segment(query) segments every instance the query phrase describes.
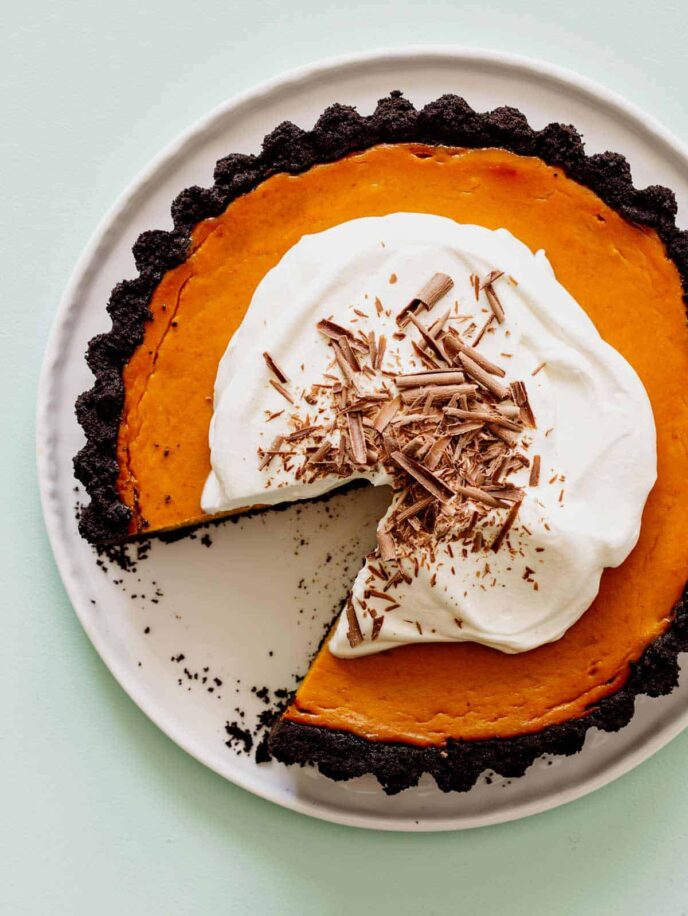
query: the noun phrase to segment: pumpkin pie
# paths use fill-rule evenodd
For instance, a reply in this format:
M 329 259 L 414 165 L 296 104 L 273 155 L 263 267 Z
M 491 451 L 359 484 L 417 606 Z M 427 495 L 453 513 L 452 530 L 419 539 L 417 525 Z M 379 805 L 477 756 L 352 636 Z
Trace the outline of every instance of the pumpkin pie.
M 571 754 L 580 750 L 589 726 L 614 731 L 631 720 L 636 694 L 667 694 L 678 682 L 677 654 L 688 647 L 684 597 L 688 551 L 683 537 L 688 494 L 684 479 L 688 410 L 682 388 L 688 364 L 684 299 L 688 278 L 688 236 L 676 228 L 674 195 L 664 187 L 634 188 L 626 159 L 614 153 L 587 156 L 576 129 L 556 123 L 535 132 L 521 113 L 508 107 L 477 114 L 460 98 L 445 95 L 419 111 L 395 91 L 368 118 L 343 105 L 329 107 L 309 133 L 285 122 L 267 136 L 259 156 L 231 155 L 217 163 L 213 188 L 187 188 L 173 204 L 174 230 L 145 232 L 133 248 L 139 276 L 115 286 L 108 307 L 113 329 L 90 342 L 87 358 L 97 380 L 76 406 L 88 442 L 75 458 L 75 471 L 92 499 L 79 521 L 82 535 L 97 546 L 177 530 L 276 499 L 215 498 L 212 493 L 232 486 L 231 454 L 222 465 L 221 379 L 238 366 L 249 317 L 260 300 L 270 306 L 268 278 L 303 251 L 303 239 L 337 240 L 349 225 L 360 249 L 367 231 L 393 240 L 418 229 L 427 242 L 451 220 L 488 245 L 499 243 L 513 269 L 466 272 L 475 295 L 467 311 L 455 272 L 416 273 L 417 291 L 408 297 L 413 274 L 389 273 L 384 302 L 371 278 L 369 302 L 353 307 L 349 327 L 323 316 L 313 332 L 330 362 L 309 385 L 296 418 L 290 372 L 275 352 L 265 349 L 261 368 L 282 408 L 262 412 L 256 426 L 261 443 L 249 472 L 291 475 L 299 454 L 307 467 L 281 496 L 305 499 L 359 476 L 397 488 L 390 516 L 379 531 L 379 546 L 367 562 L 364 592 L 353 594 L 293 699 L 271 730 L 271 752 L 284 763 L 313 764 L 335 780 L 373 772 L 387 793 L 402 790 L 429 771 L 443 790 L 468 790 L 485 768 L 517 777 L 542 753 Z M 542 359 L 523 381 L 510 370 L 510 303 L 529 300 L 531 271 L 548 294 L 576 304 L 591 348 L 608 347 L 639 381 L 649 412 L 622 411 L 636 460 L 611 466 L 632 473 L 656 429 L 657 480 L 645 473 L 639 534 L 628 519 L 623 553 L 598 564 L 593 593 L 563 628 L 544 631 L 548 591 L 538 588 L 538 567 L 521 561 L 525 506 L 546 503 L 545 484 L 556 488 L 556 503 L 566 512 L 567 475 L 547 464 L 546 387 L 557 380 Z M 455 616 L 456 638 L 435 634 L 411 613 L 393 625 L 394 579 L 406 590 L 403 608 L 411 607 L 420 587 L 406 581 L 401 554 L 413 564 L 422 543 L 435 558 L 440 541 L 467 563 L 490 566 L 465 617 Z M 470 607 L 487 607 L 485 582 L 539 613 L 536 635 L 522 641 L 473 616 Z M 604 543 L 627 508 L 616 470 L 602 479 L 588 505 L 585 545 Z M 317 418 L 323 397 L 338 416 L 340 439 L 327 442 Z M 391 321 L 382 349 L 366 320 Z M 290 414 L 290 431 L 266 445 L 272 422 L 283 423 Z M 416 364 L 393 363 L 402 347 L 414 347 Z M 276 323 L 287 328 L 289 303 L 275 304 Z M 607 497 L 609 523 L 593 516 Z M 519 582 L 493 574 L 500 562 Z M 351 374 L 365 376 L 373 387 L 363 391 Z M 429 435 L 432 418 L 441 416 L 441 431 Z M 636 385 L 618 364 L 619 378 Z M 483 350 L 482 337 L 500 344 Z M 546 250 L 546 266 L 533 254 Z

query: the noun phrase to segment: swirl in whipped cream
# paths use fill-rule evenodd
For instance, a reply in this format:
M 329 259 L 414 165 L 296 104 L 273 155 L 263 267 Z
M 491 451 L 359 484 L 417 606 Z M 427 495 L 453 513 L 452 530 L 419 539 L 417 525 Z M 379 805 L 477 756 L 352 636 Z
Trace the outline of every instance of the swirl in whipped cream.
M 358 477 L 379 485 L 393 482 L 384 466 L 354 468 L 345 478 L 335 473 L 312 479 L 298 473 L 298 461 L 266 465 L 258 460 L 277 435 L 290 433 L 288 418 L 295 409 L 273 385 L 262 355 L 267 350 L 291 381 L 289 390 L 297 400 L 331 373 L 332 352 L 315 327 L 324 318 L 387 339 L 386 363 L 398 374 L 423 369 L 407 335 L 399 340 L 396 318 L 427 278 L 438 271 L 452 277 L 455 288 L 424 317 L 427 325 L 451 303 L 464 324 L 482 325 L 490 310 L 483 293 L 476 299 L 474 277 L 504 271 L 498 294 L 508 320 L 494 324 L 479 344 L 481 354 L 506 369 L 509 379 L 525 379 L 537 426 L 524 441 L 528 457 L 541 456 L 538 485 L 529 486 L 530 471 L 525 467 L 508 481 L 525 492 L 505 550 L 467 550 L 464 542 L 440 539 L 408 578 L 394 585 L 393 602 L 371 593 L 371 563 L 379 569 L 379 558 L 369 557 L 353 584 L 351 603 L 362 638 L 351 642 L 349 618 L 343 613 L 328 645 L 335 656 L 352 657 L 415 642 L 472 641 L 510 653 L 526 651 L 559 638 L 593 603 L 603 569 L 621 564 L 637 541 L 644 502 L 656 478 L 655 430 L 650 404 L 639 378 L 621 355 L 602 340 L 589 318 L 556 279 L 543 251 L 535 254 L 505 230 L 493 231 L 426 214 L 398 213 L 386 217 L 357 219 L 299 241 L 262 281 L 218 368 L 210 436 L 212 469 L 203 494 L 203 511 L 215 513 L 253 505 L 269 505 L 317 496 Z M 494 543 L 504 516 L 487 519 L 486 543 Z M 400 497 L 396 494 L 381 526 L 391 516 Z

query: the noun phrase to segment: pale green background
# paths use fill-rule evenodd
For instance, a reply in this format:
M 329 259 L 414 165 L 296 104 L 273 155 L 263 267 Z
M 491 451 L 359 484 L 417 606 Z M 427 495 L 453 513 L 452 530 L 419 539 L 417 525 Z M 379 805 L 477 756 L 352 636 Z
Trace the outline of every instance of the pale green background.
M 36 379 L 48 328 L 70 269 L 99 218 L 126 184 L 169 140 L 213 106 L 258 81 L 317 57 L 383 45 L 449 41 L 521 52 L 573 68 L 620 91 L 688 139 L 687 60 L 688 11 L 680 1 L 650 4 L 645 0 L 542 0 L 451 3 L 272 0 L 265 2 L 145 0 L 13 0 L 0 19 L 2 250 L 0 327 L 2 531 L 0 688 L 1 788 L 0 912 L 42 914 L 387 913 L 688 914 L 688 733 L 618 782 L 572 805 L 525 821 L 461 834 L 385 835 L 327 825 L 280 809 L 228 784 L 184 754 L 152 725 L 117 686 L 86 639 L 66 599 L 44 534 L 36 489 L 33 448 Z

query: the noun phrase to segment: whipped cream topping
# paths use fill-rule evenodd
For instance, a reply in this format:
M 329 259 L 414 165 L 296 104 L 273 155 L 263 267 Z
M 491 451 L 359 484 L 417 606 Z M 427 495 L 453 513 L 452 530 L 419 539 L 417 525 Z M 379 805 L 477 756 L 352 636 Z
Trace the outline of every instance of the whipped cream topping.
M 371 554 L 354 581 L 348 612 L 341 615 L 328 647 L 337 656 L 352 657 L 415 642 L 472 641 L 510 653 L 526 651 L 559 638 L 593 603 L 603 569 L 621 564 L 637 542 L 643 506 L 656 477 L 655 429 L 649 400 L 640 380 L 620 354 L 602 340 L 589 318 L 556 278 L 543 251 L 535 254 L 504 229 L 494 231 L 427 214 L 399 213 L 384 217 L 357 219 L 300 240 L 263 279 L 218 368 L 210 436 L 212 468 L 201 501 L 205 513 L 312 498 L 358 477 L 377 485 L 393 484 L 392 475 L 381 464 L 313 477 L 302 472 L 304 453 L 278 461 L 261 460 L 276 439 L 294 431 L 289 417 L 305 418 L 319 410 L 318 423 L 327 423 L 332 395 L 313 405 L 312 386 L 337 378 L 330 347 L 315 326 L 322 318 L 388 341 L 383 364 L 394 374 L 423 370 L 409 333 L 400 340 L 396 318 L 430 276 L 439 271 L 452 277 L 455 287 L 422 318 L 425 327 L 451 307 L 450 321 L 472 343 L 467 330 L 482 326 L 491 313 L 484 290 L 476 295 L 475 278 L 503 271 L 496 287 L 507 320 L 493 323 L 479 344 L 480 353 L 506 370 L 508 380 L 524 379 L 537 426 L 523 435 L 520 447 L 530 461 L 540 456 L 538 484 L 530 486 L 531 469 L 525 466 L 508 479 L 524 493 L 516 519 L 502 548 L 491 551 L 504 520 L 504 511 L 492 513 L 482 524 L 486 549 L 474 549 L 463 541 L 439 538 L 430 551 L 420 550 L 410 575 L 384 597 L 384 588 L 370 588 L 381 560 Z M 290 382 L 280 391 L 262 353 L 267 352 Z M 403 497 L 397 492 L 381 524 L 383 528 Z M 373 378 L 359 382 L 365 392 L 377 391 Z M 351 612 L 360 634 L 351 640 Z

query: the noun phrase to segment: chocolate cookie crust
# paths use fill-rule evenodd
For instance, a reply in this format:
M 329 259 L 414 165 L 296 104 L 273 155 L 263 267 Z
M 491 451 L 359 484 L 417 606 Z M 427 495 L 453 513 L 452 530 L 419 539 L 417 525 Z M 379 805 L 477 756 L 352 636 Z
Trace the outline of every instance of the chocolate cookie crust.
M 100 544 L 126 541 L 132 511 L 120 500 L 117 487 L 117 438 L 124 402 L 122 370 L 143 339 L 152 294 L 164 273 L 184 262 L 189 251 L 193 227 L 202 220 L 221 214 L 231 202 L 280 171 L 295 174 L 381 143 L 410 142 L 469 147 L 501 147 L 518 154 L 537 156 L 551 166 L 561 167 L 573 179 L 586 186 L 629 221 L 656 229 L 680 274 L 684 291 L 688 294 L 688 232 L 677 229 L 675 221 L 677 207 L 673 192 L 659 185 L 636 190 L 626 158 L 614 152 L 586 156 L 581 137 L 573 126 L 551 123 L 539 132 L 531 128 L 524 114 L 512 107 L 500 107 L 486 113 L 475 112 L 463 98 L 447 94 L 418 110 L 397 90 L 379 102 L 373 115 L 361 116 L 353 107 L 336 104 L 327 108 L 309 132 L 286 120 L 265 137 L 260 155 L 231 154 L 217 162 L 212 188 L 191 187 L 181 192 L 172 205 L 173 231 L 153 230 L 142 233 L 132 248 L 139 276 L 119 283 L 112 291 L 107 309 L 112 321 L 111 330 L 90 340 L 86 358 L 96 380 L 92 388 L 77 399 L 76 413 L 88 441 L 74 459 L 75 476 L 83 483 L 92 502 L 81 512 L 80 533 L 90 542 Z

